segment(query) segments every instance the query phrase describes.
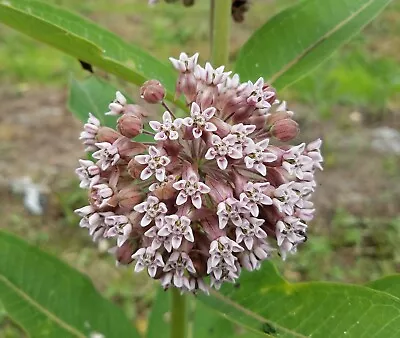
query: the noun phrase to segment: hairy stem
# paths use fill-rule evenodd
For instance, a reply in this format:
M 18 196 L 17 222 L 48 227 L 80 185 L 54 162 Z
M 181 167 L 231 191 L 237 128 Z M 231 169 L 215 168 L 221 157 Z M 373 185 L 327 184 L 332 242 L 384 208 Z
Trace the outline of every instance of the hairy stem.
M 217 67 L 221 65 L 225 65 L 228 63 L 229 49 L 230 36 L 231 16 L 231 10 L 232 0 L 215 0 L 211 2 L 212 19 L 213 21 L 211 26 L 212 28 L 211 36 L 212 42 L 212 58 L 213 66 Z
M 185 294 L 181 295 L 179 290 L 173 286 L 171 289 L 171 327 L 170 338 L 186 338 L 187 316 L 186 303 Z

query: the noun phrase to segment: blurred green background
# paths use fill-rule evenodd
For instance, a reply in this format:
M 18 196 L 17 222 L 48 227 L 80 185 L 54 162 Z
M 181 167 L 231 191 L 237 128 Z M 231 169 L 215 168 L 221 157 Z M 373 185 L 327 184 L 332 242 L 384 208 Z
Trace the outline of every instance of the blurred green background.
M 325 171 L 318 175 L 319 188 L 315 197 L 317 216 L 310 226 L 309 241 L 301 247 L 297 255 L 289 257 L 286 262 L 274 261 L 289 280 L 325 280 L 363 283 L 383 275 L 400 271 L 400 122 L 400 1 L 394 1 L 374 22 L 315 71 L 280 93 L 279 97 L 288 101 L 302 129 L 299 141 L 310 141 L 318 137 L 324 138 Z M 0 210 L 2 226 L 60 257 L 90 276 L 96 285 L 106 296 L 124 308 L 128 315 L 141 329 L 145 330 L 147 310 L 154 294 L 155 284 L 143 274 L 134 275 L 131 268 L 116 268 L 105 243 L 93 244 L 84 230 L 78 227 L 78 219 L 72 211 L 86 203 L 85 191 L 80 190 L 73 172 L 79 157 L 83 156 L 83 148 L 77 139 L 82 125 L 65 109 L 69 76 L 80 78 L 88 76 L 76 60 L 0 25 L 0 95 L 1 103 L 0 126 Z M 177 56 L 180 51 L 200 52 L 202 60 L 206 60 L 209 52 L 208 31 L 208 1 L 200 0 L 191 8 L 161 3 L 154 7 L 149 7 L 146 0 L 47 0 L 90 18 L 134 43 L 138 44 L 166 62 L 169 56 Z M 253 0 L 243 23 L 233 25 L 231 60 L 247 38 L 271 16 L 286 6 L 293 4 L 295 0 Z M 35 216 L 25 208 L 19 187 L 28 177 L 41 194 L 44 212 Z M 23 337 L 23 333 L 5 318 L 0 305 L 0 337 Z M 272 44 L 265 56 L 274 51 Z M 118 84 L 118 79 L 108 78 Z

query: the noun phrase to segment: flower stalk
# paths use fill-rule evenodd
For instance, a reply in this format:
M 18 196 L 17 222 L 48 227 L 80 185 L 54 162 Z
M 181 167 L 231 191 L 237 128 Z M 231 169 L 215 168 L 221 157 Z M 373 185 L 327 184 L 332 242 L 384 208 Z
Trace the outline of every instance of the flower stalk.
M 171 325 L 170 338 L 186 338 L 187 318 L 187 303 L 185 295 L 180 293 L 178 289 L 173 287 L 171 290 Z
M 230 32 L 231 20 L 231 12 L 232 0 L 219 0 L 211 2 L 212 20 L 212 30 L 211 34 L 212 38 L 212 61 L 214 65 L 225 65 L 228 63 L 229 49 Z

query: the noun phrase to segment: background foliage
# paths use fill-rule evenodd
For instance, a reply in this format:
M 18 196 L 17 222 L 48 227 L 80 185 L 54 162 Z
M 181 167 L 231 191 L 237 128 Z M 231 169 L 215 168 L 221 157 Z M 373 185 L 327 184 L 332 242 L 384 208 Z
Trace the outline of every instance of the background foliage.
M 303 128 L 302 137 L 306 140 L 322 135 L 325 140 L 326 171 L 320 178 L 321 186 L 317 201 L 319 214 L 307 244 L 301 249 L 299 254 L 283 264 L 278 260 L 274 261 L 290 281 L 319 280 L 365 282 L 398 270 L 400 258 L 398 248 L 400 217 L 396 200 L 400 196 L 399 177 L 399 152 L 378 150 L 375 142 L 384 142 L 378 131 L 383 126 L 398 127 L 400 77 L 396 47 L 400 30 L 400 5 L 395 2 L 385 10 L 381 17 L 319 68 L 279 95 L 291 100 Z M 76 226 L 77 220 L 70 210 L 84 204 L 85 194 L 75 188 L 77 184 L 71 173 L 81 149 L 75 140 L 81 126 L 59 107 L 65 102 L 63 93 L 69 71 L 79 80 L 71 80 L 71 90 L 107 90 L 105 82 L 95 81 L 82 71 L 76 60 L 27 38 L 1 25 L 0 40 L 6 48 L 0 49 L 0 73 L 4 110 L 10 118 L 1 116 L 1 148 L 4 154 L 0 169 L 5 178 L 16 179 L 20 175 L 28 175 L 50 189 L 45 215 L 31 217 L 17 202 L 20 197 L 2 192 L 1 214 L 5 216 L 1 225 L 36 245 L 42 246 L 89 274 L 98 288 L 110 299 L 122 307 L 128 318 L 134 321 L 141 333 L 146 327 L 148 310 L 156 290 L 144 275 L 132 277 L 130 271 L 116 269 L 102 247 L 99 253 Z M 91 18 L 132 42 L 144 47 L 162 60 L 158 69 L 171 69 L 164 66 L 167 56 L 175 55 L 182 50 L 200 51 L 204 60 L 208 52 L 207 3 L 200 0 L 192 9 L 163 5 L 149 9 L 145 1 L 118 0 L 111 9 L 107 0 L 82 2 L 54 0 L 47 3 L 62 5 Z M 297 309 L 300 314 L 308 315 L 307 307 L 318 307 L 307 294 L 308 284 L 287 284 L 276 274 L 276 285 L 269 286 L 276 271 L 268 265 L 257 279 L 262 281 L 253 290 L 274 288 L 268 293 L 270 308 L 253 307 L 241 295 L 246 277 L 237 289 L 228 287 L 222 291 L 240 305 L 244 302 L 257 316 L 241 317 L 223 302 L 213 303 L 213 298 L 201 298 L 233 316 L 252 331 L 239 329 L 224 318 L 212 315 L 214 322 L 208 327 L 201 323 L 209 323 L 210 312 L 200 302 L 192 328 L 199 337 L 205 335 L 223 337 L 217 329 L 224 328 L 225 333 L 233 331 L 245 337 L 259 335 L 300 336 L 319 332 L 315 324 L 324 318 L 291 317 L 290 309 Z M 382 308 L 398 309 L 398 301 L 391 296 L 374 298 L 369 290 L 361 288 L 349 292 L 360 299 L 357 304 L 347 298 L 338 310 L 328 305 L 328 319 L 320 325 L 336 324 L 334 316 L 341 314 L 348 305 L 354 312 L 350 331 L 337 326 L 337 334 L 372 335 L 371 326 L 357 324 L 357 307 L 362 315 L 380 314 L 373 325 L 379 326 L 393 314 L 393 321 L 375 335 L 395 336 L 397 309 L 383 316 Z M 84 51 L 89 51 L 94 65 L 105 66 L 108 71 L 139 83 L 146 69 L 138 69 L 134 54 L 124 55 L 109 47 L 104 56 L 93 45 L 100 41 L 79 41 Z M 234 25 L 232 62 L 243 43 L 253 31 L 264 23 L 265 18 L 295 2 L 289 1 L 255 1 L 244 25 Z M 162 315 L 149 317 L 155 333 L 150 330 L 147 336 L 151 337 L 168 324 L 164 293 L 156 297 L 155 308 Z M 24 335 L 4 312 L 0 311 L 1 332 L 7 337 L 19 337 Z M 368 285 L 398 297 L 395 285 L 396 277 L 388 278 Z M 279 41 L 266 38 L 274 52 L 261 58 L 280 58 Z M 130 91 L 130 85 L 111 76 L 106 76 L 114 85 Z M 76 103 L 70 96 L 69 110 L 85 107 L 88 100 Z M 246 74 L 243 52 L 238 54 L 237 69 Z M 16 271 L 14 284 L 23 276 L 29 276 L 29 270 L 21 268 Z M 274 298 L 283 303 L 285 315 L 274 309 Z M 0 281 L 0 291 L 11 294 L 3 277 Z M 386 1 L 364 1 L 368 5 L 382 6 Z M 95 104 L 104 105 L 109 99 L 101 95 Z M 42 138 L 37 122 L 41 119 L 41 127 L 48 137 Z M 362 296 L 369 299 L 372 309 L 363 303 Z M 26 135 L 34 135 L 30 146 L 26 142 Z M 3 270 L 11 265 L 7 259 L 1 266 Z M 37 291 L 49 290 L 45 285 L 39 285 Z M 53 121 L 58 123 L 44 123 L 43 117 Z M 83 326 L 83 336 L 87 335 L 88 327 Z M 23 260 L 14 255 L 16 265 Z M 42 336 L 47 329 L 37 328 Z M 3 300 L 3 305 L 10 313 L 9 306 Z M 97 75 L 105 75 L 95 67 Z M 25 1 L 15 1 L 22 7 Z M 354 5 L 362 1 L 348 1 Z M 11 238 L 17 246 L 22 244 Z M 174 80 L 166 80 L 172 86 Z M 6 250 L 3 258 L 12 250 Z M 9 186 L 7 179 L 2 184 Z M 8 13 L 9 19 L 16 19 Z

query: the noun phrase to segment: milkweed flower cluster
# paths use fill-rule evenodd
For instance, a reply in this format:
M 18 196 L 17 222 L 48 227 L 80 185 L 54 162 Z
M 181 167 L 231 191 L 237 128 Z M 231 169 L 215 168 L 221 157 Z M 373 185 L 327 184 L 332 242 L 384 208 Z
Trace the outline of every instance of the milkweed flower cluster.
M 133 264 L 135 272 L 146 270 L 151 277 L 159 279 L 164 289 L 173 286 L 185 291 L 208 290 L 207 282 L 218 289 L 223 282 L 235 282 L 243 269 L 252 270 L 259 269 L 262 262 L 276 249 L 284 259 L 288 254 L 296 252 L 298 245 L 306 241 L 307 223 L 313 219 L 314 207 L 310 198 L 316 187 L 314 176 L 316 169 L 322 169 L 321 140 L 295 145 L 276 145 L 293 139 L 298 133 L 298 127 L 285 103 L 278 100 L 274 89 L 261 78 L 254 82 L 240 82 L 239 76 L 225 71 L 224 67 L 214 68 L 208 63 L 203 67 L 198 64 L 198 54 L 191 56 L 182 53 L 178 59 L 169 58 L 177 71 L 176 98 L 184 96 L 188 108 L 182 113 L 174 112 L 164 103 L 165 89 L 157 80 L 147 81 L 141 88 L 141 97 L 148 102 L 161 104 L 165 111 L 159 121 L 149 120 L 147 112 L 142 107 L 128 103 L 125 97 L 118 91 L 106 114 L 119 116 L 116 130 L 101 125 L 97 118 L 91 114 L 80 136 L 87 150 L 92 153 L 92 160 L 80 160 L 80 167 L 75 171 L 81 180 L 80 187 L 89 189 L 89 205 L 75 211 L 81 216 L 80 226 L 88 229 L 93 239 L 108 238 L 115 240 L 114 253 L 119 264 Z

